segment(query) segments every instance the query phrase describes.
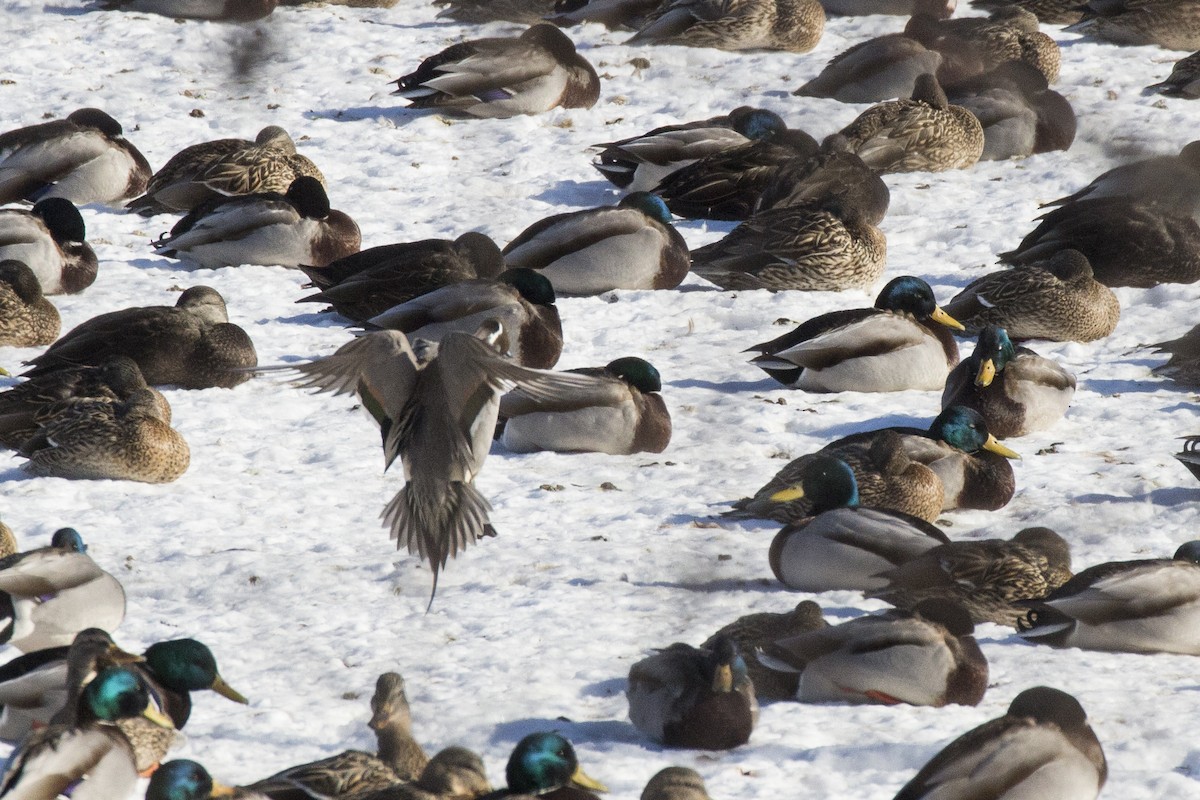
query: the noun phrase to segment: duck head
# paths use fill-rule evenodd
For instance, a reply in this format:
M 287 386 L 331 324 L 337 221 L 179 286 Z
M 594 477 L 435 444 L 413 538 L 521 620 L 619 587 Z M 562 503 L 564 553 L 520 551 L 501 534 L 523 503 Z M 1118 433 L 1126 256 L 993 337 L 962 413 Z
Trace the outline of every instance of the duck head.
M 660 392 L 662 387 L 660 374 L 654 366 L 643 359 L 635 357 L 625 357 L 614 360 L 605 366 L 606 371 L 612 375 L 623 380 L 643 393 Z
M 324 187 L 317 178 L 310 176 L 302 176 L 297 178 L 289 185 L 285 196 L 303 217 L 313 219 L 322 219 L 328 216 L 331 210 L 330 203 Z
M 878 309 L 909 313 L 921 320 L 929 319 L 956 330 L 965 330 L 964 326 L 938 306 L 932 289 L 927 282 L 917 276 L 901 276 L 890 281 L 879 294 L 874 305 Z
M 41 219 L 46 226 L 56 243 L 83 243 L 86 239 L 86 227 L 82 217 L 73 203 L 65 198 L 52 197 L 42 200 L 33 206 L 31 213 Z
M 1194 563 L 1200 564 L 1200 541 L 1194 540 L 1185 543 L 1178 548 L 1173 557 L 1174 560 L 1187 561 Z
M 394 672 L 380 674 L 376 684 L 375 692 L 371 699 L 372 718 L 367 724 L 372 730 L 379 731 L 395 723 L 401 724 L 407 728 L 410 721 L 410 710 L 402 676 Z
M 85 715 L 98 720 L 113 722 L 120 719 L 143 717 L 162 727 L 173 728 L 172 720 L 151 703 L 149 691 L 144 681 L 135 673 L 124 667 L 109 667 L 100 672 L 85 688 L 80 702 Z
M 627 195 L 618 203 L 618 207 L 625 208 L 634 208 L 641 211 L 649 217 L 665 225 L 669 225 L 671 221 L 671 213 L 666 204 L 660 197 L 649 192 L 639 191 Z
M 122 137 L 123 129 L 119 122 L 102 110 L 95 108 L 84 108 L 72 112 L 66 119 L 80 126 L 95 128 L 108 137 L 115 138 Z
M 178 759 L 162 764 L 152 775 L 145 794 L 146 800 L 207 800 L 212 797 L 233 796 L 235 790 L 215 782 L 205 768 L 196 762 L 184 759 Z
M 770 138 L 787 130 L 787 125 L 779 115 L 766 109 L 746 107 L 741 107 L 729 113 L 730 126 L 733 130 L 752 140 L 760 140 Z
M 552 283 L 546 276 L 535 270 L 522 267 L 515 267 L 504 271 L 495 279 L 513 286 L 522 297 L 533 305 L 547 306 L 555 304 L 556 297 Z
M 827 456 L 817 455 L 802 470 L 799 481 L 788 487 L 773 494 L 770 499 L 774 502 L 788 502 L 808 497 L 813 505 L 811 513 L 815 515 L 827 510 L 843 507 L 856 507 L 859 502 L 858 487 L 853 471 L 843 460 Z
M 528 735 L 518 742 L 506 766 L 506 779 L 511 793 L 538 795 L 571 784 L 596 791 L 607 791 L 606 787 L 585 774 L 579 766 L 575 752 L 570 742 L 560 735 L 552 732 L 542 732 Z
M 746 665 L 733 639 L 727 636 L 719 636 L 713 644 L 706 666 L 711 673 L 710 680 L 710 689 L 716 693 L 728 693 L 745 684 L 748 679 Z
M 209 648 L 197 640 L 187 638 L 152 644 L 144 653 L 147 665 L 164 686 L 176 691 L 195 691 L 210 689 L 229 699 L 242 704 L 248 703 L 247 699 L 227 684 L 219 674 L 215 658 Z
M 967 453 L 975 453 L 982 449 L 990 451 L 1011 459 L 1020 459 L 1020 455 L 999 443 L 987 429 L 983 417 L 975 410 L 962 406 L 950 406 L 941 412 L 929 428 L 929 435 Z
M 87 547 L 79 533 L 73 528 L 63 528 L 58 530 L 52 535 L 51 546 L 58 548 L 80 553 L 87 553 Z
M 988 325 L 981 330 L 973 356 L 978 364 L 977 372 L 974 382 L 976 386 L 989 387 L 998 372 L 1002 372 L 1007 365 L 1016 355 L 1016 350 L 1005 329 L 995 325 Z

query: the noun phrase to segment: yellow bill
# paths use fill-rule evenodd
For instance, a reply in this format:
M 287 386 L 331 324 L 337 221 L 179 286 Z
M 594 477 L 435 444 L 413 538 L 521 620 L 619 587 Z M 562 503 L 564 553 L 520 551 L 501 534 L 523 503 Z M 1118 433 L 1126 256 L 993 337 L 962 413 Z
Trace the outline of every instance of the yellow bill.
M 723 693 L 732 691 L 733 685 L 733 674 L 731 665 L 727 664 L 721 664 L 715 669 L 712 684 L 712 691 Z
M 996 453 L 1010 459 L 1022 459 L 1019 454 L 1003 445 L 993 437 L 990 433 L 987 440 L 983 445 L 983 449 Z
M 930 317 L 934 321 L 951 328 L 965 332 L 965 326 L 951 316 L 940 307 L 936 307 Z
M 986 359 L 980 365 L 975 381 L 975 386 L 986 387 L 990 386 L 996 375 L 995 362 L 991 359 Z
M 172 719 L 154 704 L 150 702 L 144 710 L 141 715 L 158 726 L 170 729 L 174 729 L 175 725 Z
M 214 780 L 212 783 L 212 788 L 209 796 L 212 798 L 223 797 L 234 797 L 237 793 L 237 788 L 222 784 Z
M 248 700 L 241 694 L 234 689 L 219 675 L 215 679 L 211 687 L 213 691 L 235 702 L 243 704 L 248 704 Z
M 781 490 L 771 495 L 769 499 L 774 502 L 788 502 L 803 498 L 805 495 L 802 487 L 798 485 Z
M 599 792 L 607 792 L 608 788 L 603 784 L 583 772 L 582 767 L 577 767 L 571 778 L 571 783 L 579 787 Z

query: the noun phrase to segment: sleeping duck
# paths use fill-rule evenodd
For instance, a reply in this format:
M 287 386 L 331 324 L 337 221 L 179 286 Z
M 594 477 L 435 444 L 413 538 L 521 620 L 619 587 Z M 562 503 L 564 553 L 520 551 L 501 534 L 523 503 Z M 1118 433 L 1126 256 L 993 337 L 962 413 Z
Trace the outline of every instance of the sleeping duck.
M 1184 145 L 1177 155 L 1160 155 L 1116 167 L 1101 174 L 1080 190 L 1059 199 L 1043 204 L 1043 206 L 1061 206 L 1085 199 L 1124 198 L 1142 204 L 1169 210 L 1175 213 L 1188 213 L 1200 223 L 1200 139 Z
M 890 205 L 890 191 L 882 178 L 851 150 L 848 140 L 839 134 L 832 134 L 823 140 L 817 153 L 806 159 L 793 159 L 774 169 L 761 191 L 755 212 L 827 198 L 849 198 L 861 209 L 864 220 L 873 225 L 878 225 L 884 218 Z
M 625 44 L 650 43 L 708 47 L 731 51 L 752 50 L 775 50 L 796 53 L 805 53 L 813 49 L 820 40 L 825 24 L 825 12 L 818 0 L 665 0 L 650 14 L 647 23 Z
M 992 324 L 981 329 L 976 347 L 971 356 L 953 369 L 947 379 L 942 397 L 942 408 L 958 405 L 972 408 L 981 414 L 989 430 L 999 439 L 1018 437 L 1051 427 L 1064 415 L 1074 395 L 1076 384 L 1076 377 L 1057 363 L 1026 348 L 1014 345 L 1003 328 Z
M 1083 4 L 1083 19 L 1065 30 L 1092 35 L 1120 45 L 1154 45 L 1173 50 L 1194 51 L 1200 48 L 1200 0 L 1092 0 Z
M 504 118 L 525 114 L 536 114 L 555 108 L 591 108 L 600 96 L 600 80 L 593 66 L 576 51 L 575 44 L 552 23 L 538 23 L 529 28 L 516 38 L 491 38 L 462 42 L 424 60 L 415 71 L 398 79 L 396 92 L 410 101 L 410 108 L 419 109 L 433 108 L 455 110 L 477 117 Z
M 1159 93 L 1169 97 L 1175 97 L 1193 99 L 1200 97 L 1200 51 L 1183 58 L 1174 64 L 1171 72 L 1164 81 L 1148 86 L 1144 93 Z
M 86 227 L 81 214 L 68 199 L 53 197 L 39 201 L 31 210 L 0 209 L 0 260 L 14 259 L 25 263 L 36 275 L 44 294 L 78 293 L 95 282 L 98 271 L 98 261 L 95 253 L 86 240 Z
M 784 336 L 748 348 L 761 354 L 750 361 L 784 385 L 811 391 L 852 391 L 877 392 L 913 389 L 931 390 L 942 387 L 951 367 L 958 363 L 958 344 L 946 328 L 964 328 L 937 305 L 931 288 L 922 278 L 907 276 L 891 280 L 878 295 L 873 308 L 837 311 L 815 317 Z
M 554 215 L 536 222 L 513 239 L 502 251 L 508 266 L 535 269 L 548 278 L 558 294 L 594 295 L 615 289 L 668 289 L 677 287 L 687 274 L 689 262 L 688 246 L 682 236 L 671 224 L 671 214 L 661 199 L 649 193 L 635 192 L 625 197 L 616 205 Z
M 1019 625 L 1020 635 L 1032 642 L 1091 650 L 1142 653 L 1162 652 L 1200 655 L 1200 540 L 1182 544 L 1171 559 L 1151 559 L 1105 563 L 1083 570 L 1043 599 L 1026 602 L 1029 612 Z
M 61 318 L 56 307 L 44 296 L 41 285 L 33 271 L 23 262 L 11 259 L 0 260 L 0 346 L 24 347 L 50 345 L 57 337 L 61 327 Z

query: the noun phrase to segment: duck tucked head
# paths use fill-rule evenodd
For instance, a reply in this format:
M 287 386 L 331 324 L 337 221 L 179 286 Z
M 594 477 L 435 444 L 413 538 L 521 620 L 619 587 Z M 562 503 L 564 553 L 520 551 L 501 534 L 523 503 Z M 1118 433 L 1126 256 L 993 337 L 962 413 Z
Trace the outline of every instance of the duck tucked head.
M 73 528 L 63 528 L 58 530 L 52 535 L 51 546 L 80 553 L 87 553 L 87 548 L 80 534 Z
M 742 107 L 735 110 L 728 115 L 732 129 L 751 140 L 760 140 L 770 138 L 787 130 L 787 125 L 779 115 L 766 109 Z
M 654 366 L 643 359 L 635 357 L 625 357 L 614 360 L 605 366 L 606 371 L 633 386 L 643 393 L 660 392 L 662 387 L 660 374 Z
M 77 208 L 68 199 L 55 197 L 42 200 L 33 206 L 31 213 L 41 218 L 55 241 L 59 243 L 80 243 L 86 240 L 86 226 Z
M 551 305 L 555 303 L 556 297 L 552 283 L 546 276 L 535 270 L 522 267 L 515 267 L 505 271 L 498 276 L 496 280 L 506 283 L 514 287 L 523 298 L 534 305 Z
M 551 732 L 541 732 L 528 735 L 518 742 L 506 766 L 506 779 L 510 793 L 531 794 L 541 794 L 571 784 L 599 791 L 606 791 L 605 787 L 585 774 L 579 766 L 572 744 L 559 734 Z
M 929 427 L 930 436 L 967 453 L 975 453 L 982 449 L 990 451 L 1009 458 L 1020 459 L 1020 455 L 1001 444 L 988 432 L 983 417 L 975 410 L 962 406 L 950 406 L 942 411 Z
M 210 689 L 236 702 L 247 704 L 246 698 L 229 686 L 219 674 L 216 660 L 209 648 L 197 640 L 187 638 L 152 644 L 144 653 L 147 665 L 164 686 L 176 691 L 195 691 Z
M 110 667 L 100 672 L 94 680 L 87 685 L 81 699 L 82 706 L 93 718 L 109 722 L 141 716 L 163 727 L 174 727 L 172 721 L 151 704 L 149 691 L 145 683 L 138 675 L 123 667 Z
M 30 304 L 34 303 L 43 297 L 41 285 L 32 269 L 24 262 L 12 259 L 0 260 L 0 282 L 8 285 L 17 296 L 25 303 Z
M 1178 548 L 1173 557 L 1174 560 L 1187 561 L 1200 564 L 1200 541 L 1194 540 L 1185 543 Z
M 937 305 L 932 289 L 926 281 L 916 276 L 901 276 L 890 281 L 879 294 L 874 305 L 878 309 L 909 313 L 920 320 L 930 319 L 957 330 L 965 330 L 964 326 L 953 318 Z
M 988 325 L 981 330 L 973 356 L 978 364 L 975 385 L 983 387 L 989 386 L 998 372 L 1002 372 L 1007 365 L 1016 355 L 1016 350 L 1005 329 L 995 325 Z
M 1050 722 L 1056 724 L 1063 730 L 1075 730 L 1085 726 L 1087 719 L 1086 712 L 1074 697 L 1062 691 L 1048 687 L 1040 686 L 1023 691 L 1014 698 L 1007 712 L 1009 716 L 1031 718 L 1040 722 Z
M 913 609 L 914 613 L 927 620 L 942 625 L 951 634 L 958 637 L 970 635 L 974 632 L 974 623 L 968 610 L 960 604 L 949 599 L 938 597 L 932 597 L 920 601 Z
M 179 759 L 162 764 L 152 775 L 145 794 L 146 800 L 206 800 L 212 796 L 215 788 L 213 780 L 205 768 L 194 761 Z
M 123 129 L 119 122 L 102 110 L 94 108 L 85 108 L 74 111 L 66 118 L 80 126 L 95 128 L 107 136 L 114 138 L 122 136 Z
M 640 191 L 629 194 L 618 203 L 618 207 L 638 209 L 651 218 L 665 225 L 669 225 L 671 221 L 671 213 L 666 204 L 660 197 L 648 192 Z
M 285 196 L 292 204 L 305 218 L 320 219 L 327 217 L 331 210 L 330 203 L 324 187 L 317 178 L 310 176 L 301 176 L 293 181 L 289 186 Z
M 808 497 L 812 505 L 811 512 L 814 516 L 828 510 L 844 507 L 856 507 L 859 502 L 858 487 L 853 471 L 843 460 L 827 456 L 817 455 L 804 466 L 796 483 L 771 495 L 772 502 L 788 502 Z

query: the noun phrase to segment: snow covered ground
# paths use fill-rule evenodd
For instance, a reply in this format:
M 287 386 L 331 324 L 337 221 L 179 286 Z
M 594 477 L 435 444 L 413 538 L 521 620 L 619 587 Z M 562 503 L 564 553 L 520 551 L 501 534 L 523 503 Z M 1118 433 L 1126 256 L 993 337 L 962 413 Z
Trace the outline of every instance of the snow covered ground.
M 744 612 L 789 609 L 800 599 L 771 580 L 765 552 L 776 525 L 721 521 L 728 502 L 754 491 L 786 461 L 854 430 L 927 421 L 938 411 L 938 393 L 811 395 L 776 388 L 739 351 L 785 330 L 774 322 L 872 303 L 874 293 L 725 292 L 690 277 L 679 290 L 559 300 L 567 343 L 559 367 L 598 365 L 625 354 L 645 356 L 660 369 L 676 432 L 665 454 L 624 456 L 493 453 L 479 480 L 499 532 L 450 563 L 428 615 L 429 569 L 390 544 L 377 516 L 402 479 L 383 472 L 376 430 L 348 399 L 310 395 L 264 376 L 231 390 L 168 391 L 177 426 L 192 446 L 192 467 L 178 482 L 163 486 L 28 477 L 16 457 L 0 453 L 0 514 L 28 547 L 43 545 L 58 526 L 75 525 L 129 593 L 129 610 L 117 639 L 135 649 L 160 639 L 193 636 L 213 647 L 227 680 L 253 700 L 248 709 L 209 695 L 198 698 L 184 751 L 226 782 L 243 782 L 350 746 L 373 749 L 366 702 L 379 672 L 396 669 L 407 678 L 417 738 L 431 751 L 456 743 L 480 750 L 497 784 L 512 744 L 532 729 L 557 728 L 575 742 L 585 768 L 623 798 L 635 798 L 650 775 L 670 763 L 698 768 L 715 798 L 889 798 L 946 741 L 1003 711 L 1020 689 L 1054 685 L 1080 698 L 1108 755 L 1111 773 L 1104 796 L 1128 800 L 1200 797 L 1200 680 L 1193 657 L 1090 654 L 1032 647 L 998 626 L 980 627 L 993 683 L 979 708 L 852 707 L 777 703 L 767 707 L 749 744 L 728 753 L 667 752 L 648 742 L 627 721 L 623 687 L 629 666 L 657 645 L 699 641 Z M 465 120 L 405 111 L 387 83 L 454 41 L 516 30 L 501 24 L 478 28 L 439 21 L 425 0 L 402 0 L 394 9 L 282 8 L 258 26 L 240 27 L 92 10 L 77 1 L 0 0 L 0 43 L 7 54 L 0 87 L 0 131 L 98 105 L 114 115 L 156 168 L 184 145 L 282 124 L 329 178 L 332 203 L 358 220 L 366 246 L 481 230 L 502 244 L 545 215 L 612 202 L 616 196 L 589 164 L 588 145 L 749 104 L 769 107 L 819 138 L 847 124 L 862 108 L 789 94 L 846 45 L 902 26 L 899 18 L 834 18 L 812 54 L 738 54 L 670 47 L 625 47 L 627 35 L 591 25 L 569 31 L 604 78 L 596 107 L 508 120 Z M 1197 395 L 1149 375 L 1160 359 L 1137 346 L 1178 336 L 1194 324 L 1200 285 L 1117 290 L 1124 312 L 1115 334 L 1099 343 L 1040 346 L 1080 376 L 1075 405 L 1056 429 L 1016 441 L 1018 494 L 1001 512 L 953 512 L 942 521 L 952 538 L 1005 537 L 1028 525 L 1049 525 L 1071 541 L 1077 568 L 1106 560 L 1169 555 L 1198 531 L 1200 486 L 1173 458 L 1179 435 L 1197 432 Z M 1066 194 L 1118 162 L 1176 151 L 1196 134 L 1199 106 L 1141 95 L 1182 53 L 1096 44 L 1046 26 L 1063 47 L 1061 90 L 1078 110 L 1080 132 L 1073 150 L 951 173 L 891 176 L 887 273 L 924 275 L 945 301 L 1031 230 L 1038 203 Z M 305 276 L 282 268 L 196 269 L 152 254 L 148 242 L 175 222 L 89 206 L 83 212 L 102 267 L 94 287 L 57 300 L 67 329 L 94 315 L 132 305 L 172 304 L 184 286 L 210 284 L 227 298 L 232 319 L 250 331 L 262 364 L 326 355 L 351 336 L 340 318 L 297 304 Z M 835 622 L 882 606 L 847 592 L 816 597 Z M 715 241 L 733 224 L 679 223 L 692 247 Z M 0 349 L 0 363 L 12 369 L 37 351 Z

